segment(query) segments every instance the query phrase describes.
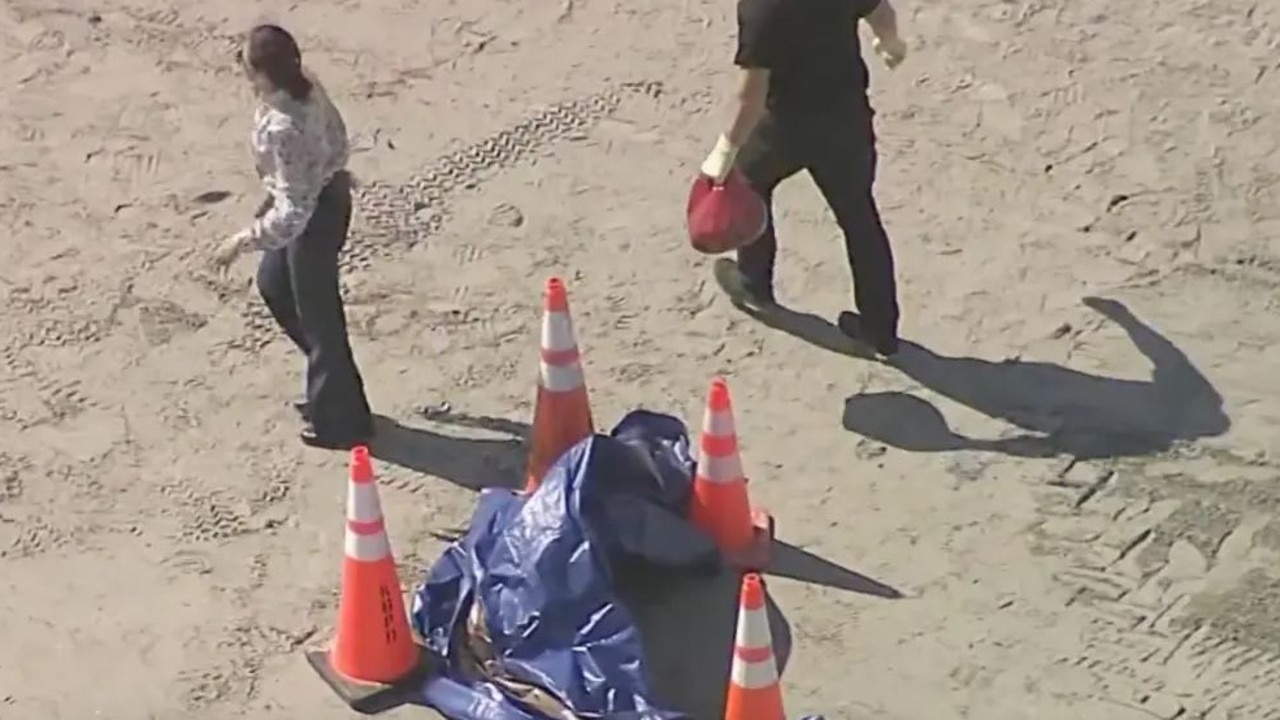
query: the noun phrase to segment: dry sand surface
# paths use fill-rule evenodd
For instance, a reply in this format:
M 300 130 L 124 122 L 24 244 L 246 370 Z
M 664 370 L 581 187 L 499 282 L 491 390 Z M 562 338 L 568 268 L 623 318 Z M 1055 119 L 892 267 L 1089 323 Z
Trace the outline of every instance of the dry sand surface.
M 308 670 L 299 651 L 332 632 L 346 458 L 300 447 L 289 401 L 300 389 L 301 362 L 266 320 L 243 259 L 224 282 L 207 274 L 202 253 L 248 218 L 259 196 L 246 149 L 250 99 L 229 55 L 235 35 L 257 19 L 278 19 L 296 31 L 355 134 L 354 169 L 365 182 L 346 275 L 355 346 L 376 410 L 399 424 L 381 463 L 384 502 L 406 582 L 415 582 L 443 548 L 430 534 L 466 522 L 478 486 L 511 482 L 522 465 L 518 434 L 530 417 L 540 285 L 552 273 L 567 278 L 596 414 L 605 427 L 639 404 L 696 421 L 708 378 L 723 371 L 732 383 L 754 496 L 775 511 L 780 537 L 813 557 L 770 585 L 795 641 L 785 681 L 789 709 L 836 718 L 1280 719 L 1280 439 L 1280 199 L 1277 195 L 1280 7 L 1247 0 L 914 0 L 903 15 L 914 53 L 897 73 L 873 69 L 881 146 L 880 201 L 898 252 L 907 345 L 896 368 L 842 355 L 826 324 L 850 296 L 837 230 L 806 178 L 782 187 L 780 297 L 796 312 L 774 329 L 734 311 L 709 279 L 710 263 L 684 247 L 682 208 L 690 174 L 721 126 L 733 30 L 731 1 L 625 3 L 616 0 L 248 3 L 138 0 L 5 0 L 0 17 L 4 72 L 0 127 L 3 324 L 0 328 L 0 716 L 6 720 L 340 718 L 348 713 Z M 483 423 L 428 423 L 416 410 L 441 400 Z M 905 599 L 875 598 L 854 572 L 901 590 Z

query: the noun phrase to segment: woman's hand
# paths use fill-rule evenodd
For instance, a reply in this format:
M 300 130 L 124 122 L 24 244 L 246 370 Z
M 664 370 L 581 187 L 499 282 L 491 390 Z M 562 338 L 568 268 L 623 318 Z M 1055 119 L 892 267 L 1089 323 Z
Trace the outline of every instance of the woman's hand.
M 247 230 L 243 230 L 224 240 L 216 249 L 211 259 L 213 265 L 219 272 L 224 272 L 237 257 L 248 249 L 252 234 Z

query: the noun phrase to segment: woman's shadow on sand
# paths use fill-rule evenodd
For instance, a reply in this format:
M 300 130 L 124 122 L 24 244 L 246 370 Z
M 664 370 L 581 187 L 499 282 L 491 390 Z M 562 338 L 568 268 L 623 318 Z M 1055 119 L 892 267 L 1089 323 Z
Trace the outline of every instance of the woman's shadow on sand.
M 904 392 L 859 393 L 846 399 L 842 424 L 847 430 L 900 449 L 919 452 L 966 450 L 992 451 L 1020 457 L 1051 457 L 1062 453 L 1085 459 L 1146 456 L 1169 450 L 1177 442 L 1219 436 L 1231 428 L 1221 395 L 1182 351 L 1116 300 L 1090 297 L 1083 304 L 1120 326 L 1152 366 L 1150 380 L 1127 380 L 1082 372 L 1053 363 L 1016 360 L 992 361 L 979 358 L 942 356 L 918 344 L 904 341 L 899 353 L 885 362 L 933 392 L 1020 429 L 1016 436 L 992 439 L 970 438 L 953 431 L 938 408 L 924 399 Z M 832 324 L 808 314 L 787 311 L 766 324 L 833 351 L 851 355 L 865 355 Z

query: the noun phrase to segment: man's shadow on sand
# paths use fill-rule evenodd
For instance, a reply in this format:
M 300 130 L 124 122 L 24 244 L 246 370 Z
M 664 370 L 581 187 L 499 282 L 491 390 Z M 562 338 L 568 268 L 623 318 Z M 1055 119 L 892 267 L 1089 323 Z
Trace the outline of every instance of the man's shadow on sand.
M 657 698 L 696 717 L 722 717 L 735 633 L 740 579 L 737 572 L 726 570 L 711 576 L 687 575 L 666 578 L 661 582 L 620 582 L 618 590 L 621 599 L 632 612 L 644 644 L 648 677 Z M 431 414 L 426 422 L 482 432 L 494 437 L 459 437 L 379 416 L 371 453 L 381 461 L 444 479 L 454 484 L 477 491 L 491 487 L 516 488 L 524 485 L 528 425 L 507 419 L 445 412 Z M 896 588 L 783 541 L 775 540 L 766 574 L 887 600 L 909 597 Z M 792 630 L 784 614 L 769 595 L 766 608 L 780 674 L 785 671 L 792 649 Z M 391 698 L 384 710 L 406 702 L 415 704 L 416 694 Z M 454 539 L 466 530 L 438 535 L 443 539 Z
M 997 452 L 1020 457 L 1051 457 L 1062 453 L 1086 459 L 1144 456 L 1166 451 L 1177 442 L 1219 436 L 1231 428 L 1221 395 L 1181 350 L 1114 299 L 1086 298 L 1084 304 L 1121 327 L 1153 367 L 1150 380 L 1127 380 L 1086 373 L 1052 363 L 1020 360 L 992 361 L 971 357 L 942 356 L 918 344 L 904 341 L 899 353 L 885 362 L 933 392 L 1018 428 L 1023 432 L 1013 437 L 986 439 L 966 437 L 951 430 L 938 408 L 924 399 L 902 392 L 860 393 L 846 399 L 842 425 L 850 431 L 897 448 L 919 452 L 974 450 Z M 816 316 L 784 309 L 760 321 L 823 348 L 846 355 L 869 357 L 866 351 L 830 323 Z

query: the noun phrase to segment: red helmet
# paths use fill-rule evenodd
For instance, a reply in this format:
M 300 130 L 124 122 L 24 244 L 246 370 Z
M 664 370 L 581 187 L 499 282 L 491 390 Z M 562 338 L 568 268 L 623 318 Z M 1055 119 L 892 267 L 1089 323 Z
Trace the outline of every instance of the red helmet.
M 690 243 L 695 250 L 705 254 L 718 254 L 741 248 L 755 242 L 763 233 L 769 220 L 766 205 L 750 186 L 742 174 L 734 169 L 722 184 L 718 185 L 709 177 L 699 174 L 690 191 L 687 207 L 687 221 Z

